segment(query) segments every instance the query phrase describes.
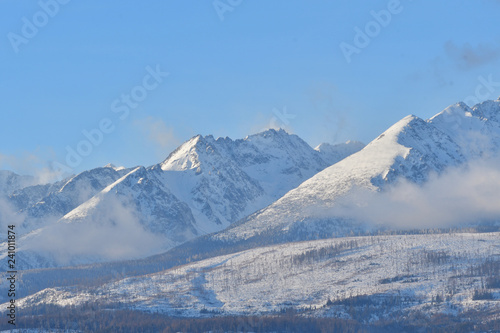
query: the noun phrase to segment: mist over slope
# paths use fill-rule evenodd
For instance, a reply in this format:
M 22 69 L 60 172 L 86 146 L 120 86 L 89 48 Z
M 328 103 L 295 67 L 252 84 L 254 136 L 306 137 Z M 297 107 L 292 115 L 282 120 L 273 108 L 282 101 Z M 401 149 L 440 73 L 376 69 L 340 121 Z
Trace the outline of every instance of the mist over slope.
M 45 267 L 139 258 L 161 252 L 201 235 L 222 230 L 239 219 L 268 205 L 305 180 L 337 161 L 362 148 L 362 144 L 347 143 L 329 147 L 326 151 L 315 150 L 296 135 L 291 135 L 282 130 L 270 130 L 238 140 L 197 135 L 181 145 L 162 162 L 149 167 L 119 168 L 109 165 L 84 172 L 56 183 L 23 187 L 2 185 L 10 194 L 3 197 L 0 202 L 5 208 L 0 220 L 2 224 L 17 222 L 21 267 L 28 268 Z M 130 240 L 139 236 L 146 241 L 140 245 Z M 6 248 L 5 242 L 0 248 Z
M 500 139 L 500 100 L 483 102 L 471 108 L 462 103 L 454 104 L 428 120 L 423 120 L 415 116 L 408 116 L 396 123 L 360 151 L 325 169 L 292 190 L 268 207 L 248 217 L 213 237 L 233 241 L 295 233 L 298 240 L 301 234 L 331 236 L 348 234 L 353 230 L 366 231 L 385 226 L 412 228 L 443 227 L 467 222 L 476 223 L 484 220 L 499 221 L 500 217 L 497 206 L 491 203 L 498 202 L 500 195 L 498 190 Z M 463 209 L 453 212 L 447 212 L 461 205 Z M 418 198 L 434 198 L 426 203 Z M 413 215 L 416 211 L 420 212 L 421 219 Z

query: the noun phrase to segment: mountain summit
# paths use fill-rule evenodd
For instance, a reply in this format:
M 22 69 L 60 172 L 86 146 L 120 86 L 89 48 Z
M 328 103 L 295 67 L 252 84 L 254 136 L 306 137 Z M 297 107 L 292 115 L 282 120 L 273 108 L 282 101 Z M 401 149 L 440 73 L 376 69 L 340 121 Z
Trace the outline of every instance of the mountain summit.
M 110 237 L 118 237 L 121 228 L 142 229 L 163 239 L 161 248 L 154 247 L 154 251 L 166 250 L 195 237 L 225 229 L 234 222 L 254 212 L 267 206 L 304 181 L 333 163 L 362 148 L 361 144 L 342 144 L 330 147 L 329 151 L 317 151 L 297 136 L 289 134 L 283 130 L 270 130 L 237 140 L 198 135 L 185 142 L 175 150 L 162 162 L 152 166 L 127 169 L 109 164 L 104 167 L 87 171 L 60 182 L 43 186 L 31 186 L 13 191 L 7 200 L 26 219 L 21 228 L 25 234 L 33 232 L 29 242 L 34 243 L 58 227 L 70 233 L 73 228 L 84 238 L 85 231 L 102 228 L 110 233 Z M 90 262 L 110 259 L 83 255 L 76 261 L 83 264 L 87 258 Z M 55 260 L 50 260 L 41 265 L 53 265 Z M 152 251 L 147 251 L 136 256 L 150 255 Z M 113 259 L 125 259 L 118 255 Z M 26 262 L 36 262 L 27 258 Z M 130 253 L 124 250 L 122 254 Z
M 396 123 L 361 150 L 318 173 L 292 190 L 268 207 L 248 217 L 224 231 L 214 236 L 214 239 L 245 240 L 254 237 L 274 239 L 288 234 L 291 239 L 300 239 L 306 235 L 342 235 L 359 229 L 356 225 L 330 213 L 337 203 L 361 188 L 371 191 L 381 191 L 401 178 L 417 184 L 424 184 L 432 172 L 439 174 L 451 166 L 458 166 L 481 157 L 499 156 L 500 148 L 500 101 L 487 101 L 470 108 L 463 103 L 452 105 L 428 120 L 423 120 L 411 114 Z

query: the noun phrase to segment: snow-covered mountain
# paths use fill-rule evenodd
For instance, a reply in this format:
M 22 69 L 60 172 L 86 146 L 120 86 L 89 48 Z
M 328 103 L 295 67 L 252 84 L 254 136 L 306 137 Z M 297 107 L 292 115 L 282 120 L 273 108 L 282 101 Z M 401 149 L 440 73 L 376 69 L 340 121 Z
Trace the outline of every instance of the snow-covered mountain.
M 31 185 L 35 183 L 34 177 L 28 176 L 23 176 L 7 170 L 0 170 L 0 196 L 3 196 L 11 194 L 14 191 Z
M 483 102 L 471 108 L 463 103 L 454 104 L 428 120 L 424 120 L 412 115 L 404 118 L 392 126 L 360 151 L 320 172 L 286 194 L 267 208 L 248 217 L 213 237 L 214 239 L 243 240 L 255 237 L 261 238 L 265 235 L 272 237 L 289 233 L 340 235 L 364 229 L 337 216 L 325 214 L 336 206 L 339 201 L 360 188 L 376 191 L 382 190 L 397 180 L 402 178 L 418 184 L 424 183 L 432 172 L 441 173 L 448 167 L 461 165 L 466 162 L 479 158 L 498 156 L 500 144 L 500 100 Z
M 219 138 L 196 136 L 178 148 L 163 162 L 150 168 L 156 171 L 161 169 L 164 182 L 178 198 L 189 205 L 201 230 L 200 234 L 221 230 L 237 220 L 268 205 L 299 184 L 330 165 L 326 160 L 335 162 L 361 149 L 360 145 L 352 146 L 347 143 L 339 145 L 327 153 L 322 154 L 312 148 L 296 135 L 291 135 L 282 130 L 271 130 L 234 141 L 228 138 Z
M 347 141 L 346 143 L 333 145 L 328 143 L 323 143 L 317 146 L 315 150 L 319 151 L 323 159 L 327 161 L 331 165 L 332 165 L 348 156 L 352 155 L 353 153 L 358 151 L 364 148 L 364 144 L 358 141 Z
M 21 244 L 29 239 L 30 243 L 36 243 L 36 239 L 45 237 L 55 229 L 45 228 L 55 221 L 64 229 L 76 228 L 72 233 L 85 233 L 81 226 L 87 224 L 90 231 L 99 226 L 109 227 L 110 234 L 118 235 L 124 225 L 142 228 L 149 233 L 162 236 L 164 245 L 161 249 L 165 250 L 195 237 L 224 229 L 234 222 L 268 205 L 302 182 L 340 159 L 362 148 L 361 144 L 346 143 L 330 147 L 327 151 L 316 151 L 296 135 L 291 135 L 282 130 L 269 130 L 238 140 L 197 135 L 186 142 L 168 156 L 166 160 L 150 167 L 120 168 L 111 165 L 87 171 L 58 183 L 26 187 L 15 191 L 9 196 L 9 203 L 26 218 L 22 230 L 30 235 L 20 239 Z M 44 261 L 38 260 L 24 260 L 37 265 L 53 265 L 53 260 Z M 127 211 L 126 216 L 115 217 L 110 211 Z M 88 255 L 90 262 L 106 259 Z M 74 262 L 83 263 L 84 259 L 80 258 Z M 137 256 L 152 254 L 147 251 Z
M 477 158 L 497 156 L 500 145 L 500 100 L 483 102 L 471 108 L 462 103 L 454 104 L 428 120 L 423 120 L 413 115 L 403 118 L 365 147 L 355 141 L 335 146 L 323 144 L 314 149 L 298 137 L 281 130 L 270 130 L 238 140 L 197 135 L 173 151 L 163 162 L 152 166 L 123 169 L 110 166 L 87 171 L 59 184 L 42 187 L 19 190 L 9 197 L 21 213 L 38 220 L 59 215 L 59 225 L 74 226 L 81 233 L 88 224 L 90 231 L 102 225 L 116 238 L 124 220 L 148 233 L 163 237 L 163 246 L 154 251 L 166 250 L 196 237 L 211 233 L 217 233 L 199 240 L 208 247 L 221 241 L 237 244 L 246 240 L 256 241 L 255 246 L 279 242 L 336 236 L 368 231 L 366 225 L 331 213 L 345 198 L 361 188 L 373 192 L 382 191 L 399 179 L 405 179 L 417 184 L 424 184 L 432 173 L 441 173 L 449 167 L 462 165 Z M 126 211 L 126 218 L 118 219 L 110 213 L 108 207 L 118 207 L 117 211 Z M 27 236 L 31 242 L 43 236 L 46 231 L 32 229 L 33 233 Z M 191 242 L 185 250 L 194 255 L 197 245 Z M 88 263 L 107 259 L 88 255 Z M 129 248 L 113 259 L 124 259 L 124 253 L 131 253 Z M 84 263 L 86 256 L 84 252 L 77 262 Z M 136 256 L 151 254 L 149 250 Z
M 164 234 L 170 238 L 179 240 L 178 244 L 195 236 L 197 232 L 194 228 L 195 221 L 188 206 L 175 197 L 163 183 L 160 174 L 142 167 L 137 167 L 105 188 L 85 202 L 65 215 L 58 223 L 87 223 L 91 221 L 102 224 L 113 221 L 116 217 L 109 213 L 109 208 L 118 204 L 130 209 L 138 220 L 152 232 Z M 118 226 L 120 222 L 117 217 L 115 222 Z M 110 221 L 105 220 L 107 215 Z
M 117 171 L 113 167 L 107 166 L 105 167 L 93 169 L 54 183 L 21 187 L 10 192 L 7 201 L 10 206 L 20 215 L 24 215 L 24 220 L 23 224 L 18 226 L 20 232 L 29 232 L 50 222 L 58 219 L 78 206 L 86 201 L 127 172 L 125 169 Z

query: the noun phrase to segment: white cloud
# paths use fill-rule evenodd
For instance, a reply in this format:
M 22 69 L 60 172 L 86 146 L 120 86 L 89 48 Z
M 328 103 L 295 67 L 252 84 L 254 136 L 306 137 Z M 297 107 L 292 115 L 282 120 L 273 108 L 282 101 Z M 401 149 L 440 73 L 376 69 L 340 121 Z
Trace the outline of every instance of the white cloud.
M 175 134 L 172 126 L 167 126 L 163 120 L 149 116 L 145 118 L 135 121 L 134 124 L 140 131 L 146 134 L 149 141 L 156 145 L 158 151 L 160 155 L 164 157 L 166 151 L 173 150 L 182 143 Z
M 25 215 L 18 212 L 16 212 L 15 208 L 11 206 L 9 202 L 0 196 L 0 234 L 3 235 L 7 233 L 7 225 L 14 225 L 20 228 L 25 220 Z
M 327 213 L 333 216 L 352 218 L 361 222 L 365 222 L 403 228 L 425 228 L 454 226 L 465 223 L 473 223 L 488 220 L 500 221 L 500 160 L 489 160 L 475 161 L 464 167 L 458 168 L 451 168 L 442 175 L 432 175 L 427 183 L 418 185 L 405 180 L 401 180 L 393 186 L 382 192 L 374 192 L 363 189 L 357 189 L 338 203 L 336 207 Z
M 51 255 L 59 264 L 63 265 L 93 258 L 99 258 L 105 261 L 138 258 L 157 253 L 164 248 L 167 243 L 164 238 L 145 230 L 138 218 L 133 204 L 120 201 L 116 196 L 107 196 L 100 199 L 107 201 L 99 206 L 99 211 L 95 211 L 87 217 L 70 223 L 59 222 L 42 229 L 39 234 L 31 239 L 26 249 Z

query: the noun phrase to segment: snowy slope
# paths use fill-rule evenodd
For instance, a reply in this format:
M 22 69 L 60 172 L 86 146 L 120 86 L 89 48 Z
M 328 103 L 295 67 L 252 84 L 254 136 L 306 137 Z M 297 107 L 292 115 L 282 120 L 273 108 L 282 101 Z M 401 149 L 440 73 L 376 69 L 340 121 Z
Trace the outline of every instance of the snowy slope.
M 118 239 L 129 227 L 140 227 L 147 236 L 163 237 L 163 246 L 156 247 L 157 251 L 164 250 L 198 236 L 222 230 L 234 222 L 270 204 L 285 193 L 316 173 L 329 166 L 329 162 L 345 157 L 347 153 L 359 150 L 362 144 L 341 144 L 321 152 L 312 148 L 305 142 L 295 135 L 291 135 L 282 130 L 270 130 L 238 140 L 197 135 L 186 142 L 168 156 L 166 160 L 156 165 L 131 169 L 110 165 L 84 172 L 61 182 L 40 187 L 28 187 L 15 192 L 8 200 L 26 219 L 21 234 L 32 232 L 27 238 L 20 238 L 21 249 L 25 250 L 23 263 L 29 268 L 54 266 L 56 261 L 50 254 L 44 260 L 39 255 L 44 253 L 24 242 L 38 243 L 60 224 L 72 234 L 76 232 L 87 234 L 99 226 L 106 226 L 109 233 L 116 229 L 114 238 Z M 83 253 L 72 261 L 64 259 L 66 264 L 89 263 L 111 259 L 104 256 L 99 258 Z M 139 251 L 138 256 L 150 255 L 150 251 Z M 50 226 L 58 220 L 57 226 Z
M 235 159 L 228 156 L 224 148 L 211 136 L 203 137 L 199 135 L 182 145 L 163 162 L 152 167 L 153 171 L 161 172 L 164 182 L 180 200 L 187 203 L 199 222 L 200 226 L 207 232 L 211 232 L 225 228 L 232 222 L 241 217 L 249 204 L 265 194 L 264 190 L 257 180 L 253 179 L 242 170 Z
M 88 264 L 98 262 L 138 258 L 164 251 L 198 235 L 194 225 L 195 221 L 188 206 L 179 200 L 156 178 L 157 174 L 142 167 L 138 167 L 103 188 L 90 198 L 57 220 L 46 224 L 28 233 L 18 233 L 17 244 L 18 269 L 27 269 Z M 0 243 L 0 258 L 5 258 L 7 251 L 7 243 Z M 117 175 L 115 169 L 103 168 L 106 174 Z M 69 180 L 59 194 L 68 186 L 75 186 Z
M 124 176 L 105 188 L 97 194 L 64 216 L 58 223 L 77 223 L 95 221 L 103 222 L 103 216 L 114 203 L 123 204 L 135 214 L 142 225 L 150 232 L 164 234 L 168 239 L 177 240 L 174 244 L 179 243 L 193 237 L 197 234 L 193 226 L 195 221 L 189 209 L 185 203 L 181 202 L 156 178 L 157 174 L 150 172 L 144 167 L 137 167 Z
M 500 100 L 481 103 L 471 109 L 462 103 L 454 105 L 426 121 L 414 116 L 408 116 L 396 123 L 360 151 L 335 164 L 312 177 L 265 209 L 250 216 L 214 237 L 216 239 L 234 240 L 290 232 L 302 232 L 305 228 L 310 233 L 325 232 L 331 234 L 346 234 L 356 226 L 325 213 L 335 206 L 338 201 L 359 188 L 375 191 L 381 190 L 401 178 L 420 184 L 425 182 L 431 172 L 439 173 L 451 166 L 456 166 L 483 156 L 498 156 L 500 144 L 500 125 L 498 121 L 500 112 Z
M 282 131 L 270 130 L 244 139 L 234 141 L 228 138 L 215 139 L 211 136 L 203 137 L 199 135 L 192 138 L 177 149 L 163 162 L 148 168 L 138 168 L 119 180 L 64 216 L 61 221 L 68 223 L 86 218 L 105 208 L 106 201 L 101 198 L 113 196 L 119 200 L 130 202 L 146 229 L 158 233 L 166 234 L 176 244 L 199 235 L 222 230 L 235 221 L 269 204 L 287 191 L 324 168 L 328 166 L 318 153 L 298 137 Z
M 100 191 L 106 186 L 120 178 L 121 174 L 109 166 L 85 171 L 71 178 L 66 182 L 56 191 L 51 192 L 34 205 L 26 209 L 29 215 L 35 217 L 40 216 L 57 215 L 65 214 L 87 200 Z
M 269 130 L 243 139 L 234 141 L 228 138 L 219 138 L 196 136 L 189 140 L 169 155 L 167 159 L 161 163 L 148 168 L 142 168 L 129 174 L 113 185 L 113 189 L 107 189 L 108 195 L 128 192 L 127 195 L 137 207 L 137 211 L 148 228 L 156 232 L 173 234 L 169 237 L 180 242 L 195 236 L 224 229 L 233 222 L 271 203 L 287 191 L 328 166 L 319 153 L 298 137 L 282 131 Z M 100 204 L 93 198 L 91 203 L 86 203 L 63 218 L 66 223 L 76 216 L 85 216 L 93 214 L 87 206 L 96 206 Z M 148 186 L 139 186 L 147 190 L 138 194 L 132 190 L 140 183 Z M 165 222 L 160 218 L 161 214 L 171 215 L 170 222 Z M 176 228 L 189 233 L 185 237 L 176 232 Z M 350 150 L 356 150 L 359 145 Z M 117 193 L 116 187 L 121 188 Z M 140 176 L 135 175 L 140 171 Z
M 11 207 L 16 210 L 19 214 L 26 217 L 22 226 L 18 226 L 20 232 L 27 233 L 62 217 L 62 216 L 86 201 L 110 184 L 122 176 L 127 171 L 124 169 L 118 171 L 111 167 L 102 167 L 83 172 L 67 179 L 50 184 L 27 186 L 12 192 L 7 200 Z
M 255 314 L 270 313 L 286 308 L 301 310 L 310 315 L 350 317 L 353 313 L 342 301 L 364 295 L 373 297 L 371 301 L 383 303 L 392 297 L 397 302 L 389 306 L 378 305 L 369 313 L 390 317 L 393 313 L 402 311 L 406 313 L 425 308 L 427 313 L 438 312 L 452 312 L 456 314 L 472 309 L 484 311 L 498 311 L 500 291 L 493 280 L 498 273 L 499 233 L 465 234 L 442 234 L 353 237 L 285 244 L 277 246 L 264 247 L 213 258 L 140 277 L 128 278 L 96 287 L 77 291 L 73 288 L 49 288 L 20 300 L 20 306 L 55 304 L 63 306 L 78 305 L 90 300 L 111 304 L 120 302 L 133 309 L 186 316 L 202 316 L 203 311 L 215 311 L 225 314 Z M 490 300 L 473 300 L 475 290 L 486 290 L 495 297 Z M 437 296 L 442 302 L 433 303 Z M 328 299 L 334 303 L 327 306 Z
M 268 205 L 302 182 L 328 166 L 327 160 L 336 161 L 349 152 L 356 152 L 362 145 L 346 148 L 342 144 L 329 152 L 321 154 L 314 150 L 305 142 L 295 135 L 291 135 L 282 130 L 269 130 L 238 140 L 223 138 L 215 139 L 211 136 L 196 136 L 175 150 L 166 160 L 151 169 L 155 170 L 160 169 L 164 171 L 165 183 L 177 197 L 189 205 L 200 227 L 207 232 L 219 231 L 235 221 Z

